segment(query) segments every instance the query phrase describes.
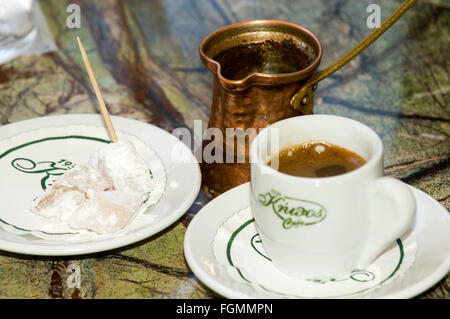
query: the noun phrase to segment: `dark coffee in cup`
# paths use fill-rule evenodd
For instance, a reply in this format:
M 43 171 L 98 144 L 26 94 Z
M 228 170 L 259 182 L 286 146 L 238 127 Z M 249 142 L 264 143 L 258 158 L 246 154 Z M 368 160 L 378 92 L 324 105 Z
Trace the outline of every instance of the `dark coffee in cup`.
M 327 177 L 339 175 L 352 171 L 365 164 L 366 162 L 361 156 L 349 150 L 342 147 L 325 142 L 311 142 L 295 145 L 281 150 L 278 154 L 278 171 L 287 174 L 295 176 L 315 178 L 320 177 Z M 272 163 L 272 159 L 268 164 L 270 166 Z

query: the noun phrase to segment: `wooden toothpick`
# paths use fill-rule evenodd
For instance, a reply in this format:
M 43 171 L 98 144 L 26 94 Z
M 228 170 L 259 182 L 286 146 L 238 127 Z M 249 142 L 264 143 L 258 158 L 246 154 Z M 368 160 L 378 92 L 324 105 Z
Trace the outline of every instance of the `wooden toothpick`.
M 82 57 L 84 63 L 91 83 L 93 87 L 95 93 L 100 106 L 101 113 L 103 117 L 109 134 L 111 139 L 115 144 L 118 140 L 115 130 L 111 121 L 110 116 L 108 111 L 101 93 L 97 82 L 92 68 L 85 50 L 79 37 L 77 39 Z

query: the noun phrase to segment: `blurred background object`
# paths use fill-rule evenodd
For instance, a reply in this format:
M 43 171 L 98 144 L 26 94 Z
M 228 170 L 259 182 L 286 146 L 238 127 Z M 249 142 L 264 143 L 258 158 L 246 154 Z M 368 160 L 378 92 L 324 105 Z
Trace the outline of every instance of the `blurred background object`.
M 55 50 L 56 46 L 46 24 L 45 20 L 38 4 L 36 0 L 1 0 L 0 7 L 0 63 L 3 63 L 19 56 L 26 55 L 37 54 Z

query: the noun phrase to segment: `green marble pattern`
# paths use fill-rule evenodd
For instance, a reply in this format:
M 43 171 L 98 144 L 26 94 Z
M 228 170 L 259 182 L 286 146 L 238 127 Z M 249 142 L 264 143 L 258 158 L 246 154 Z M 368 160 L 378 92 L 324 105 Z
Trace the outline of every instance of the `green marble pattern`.
M 200 62 L 197 51 L 200 41 L 216 29 L 234 22 L 258 18 L 287 20 L 306 27 L 319 37 L 324 48 L 323 67 L 333 62 L 371 31 L 366 26 L 366 6 L 371 3 L 379 3 L 384 20 L 402 1 L 346 0 L 291 1 L 287 0 L 246 1 L 234 0 L 41 0 L 40 4 L 59 50 L 50 53 L 18 58 L 0 66 L 0 125 L 40 116 L 68 113 L 97 113 L 94 94 L 85 72 L 75 39 L 80 35 L 88 53 L 102 91 L 111 113 L 155 124 L 170 132 L 176 127 L 185 126 L 193 129 L 193 120 L 207 121 L 211 102 L 212 76 Z M 321 82 L 317 92 L 314 112 L 342 115 L 367 123 L 381 135 L 385 148 L 385 168 L 386 172 L 428 193 L 448 209 L 450 205 L 449 184 L 450 86 L 449 82 L 450 40 L 450 9 L 447 1 L 419 0 L 412 9 L 374 44 L 344 68 Z M 144 241 L 115 251 L 72 258 L 29 257 L 0 251 L 0 298 L 212 298 L 217 296 L 194 277 L 185 263 L 182 247 L 185 230 L 191 218 L 210 198 L 203 190 L 196 202 L 182 219 L 167 230 Z M 418 298 L 450 298 L 450 277 L 448 276 Z M 81 29 L 68 29 L 66 7 L 71 2 L 81 6 L 82 20 Z M 82 281 L 80 289 L 66 287 L 67 267 L 72 263 L 81 267 Z

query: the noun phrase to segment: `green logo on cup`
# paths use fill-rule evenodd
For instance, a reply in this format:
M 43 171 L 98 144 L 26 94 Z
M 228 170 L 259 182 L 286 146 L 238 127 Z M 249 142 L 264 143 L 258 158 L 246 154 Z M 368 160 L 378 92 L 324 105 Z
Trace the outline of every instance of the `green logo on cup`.
M 281 193 L 275 190 L 271 190 L 270 192 L 262 193 L 258 194 L 258 199 L 261 204 L 267 207 L 270 206 L 275 213 L 282 221 L 282 227 L 285 229 L 289 229 L 293 227 L 314 225 L 324 220 L 327 214 L 326 208 L 319 204 L 314 202 L 295 198 L 282 195 Z

